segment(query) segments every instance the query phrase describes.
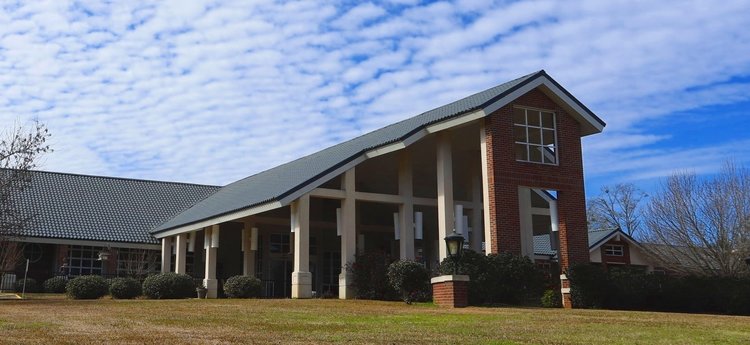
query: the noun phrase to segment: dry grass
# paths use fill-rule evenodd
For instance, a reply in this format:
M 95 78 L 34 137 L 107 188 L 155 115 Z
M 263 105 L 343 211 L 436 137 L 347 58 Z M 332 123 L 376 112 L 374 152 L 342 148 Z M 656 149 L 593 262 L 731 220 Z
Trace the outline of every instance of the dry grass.
M 563 310 L 508 308 L 471 308 L 448 310 L 426 304 L 409 306 L 394 302 L 321 300 L 174 300 L 168 301 L 142 300 L 122 301 L 106 299 L 91 301 L 72 301 L 60 296 L 44 295 L 25 301 L 11 300 L 0 301 L 0 343 L 140 343 L 163 344 L 194 343 L 369 343 L 402 343 L 429 344 L 433 343 L 560 344 L 744 344 L 750 343 L 750 317 L 586 310 Z

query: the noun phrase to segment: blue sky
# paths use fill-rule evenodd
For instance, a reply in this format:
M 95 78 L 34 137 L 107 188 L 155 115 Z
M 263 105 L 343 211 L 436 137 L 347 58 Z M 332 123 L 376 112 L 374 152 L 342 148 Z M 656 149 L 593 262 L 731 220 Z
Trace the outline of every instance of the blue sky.
M 0 126 L 4 128 L 38 119 L 50 127 L 55 152 L 45 157 L 41 168 L 45 170 L 215 184 L 227 183 L 539 69 L 544 69 L 609 124 L 604 133 L 583 139 L 588 193 L 594 195 L 602 184 L 631 181 L 649 190 L 658 179 L 678 170 L 711 175 L 728 159 L 746 164 L 750 158 L 750 28 L 750 1 L 496 1 L 462 0 L 439 2 L 408 0 L 366 3 L 304 0 L 297 2 L 249 1 L 86 2 L 44 1 L 3 3 L 0 22 Z

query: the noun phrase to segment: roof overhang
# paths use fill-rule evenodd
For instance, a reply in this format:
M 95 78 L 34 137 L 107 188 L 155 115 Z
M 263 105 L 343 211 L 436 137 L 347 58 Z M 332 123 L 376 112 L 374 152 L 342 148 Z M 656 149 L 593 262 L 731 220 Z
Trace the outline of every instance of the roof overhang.
M 104 247 L 125 248 L 142 249 L 159 250 L 161 247 L 157 244 L 136 243 L 128 242 L 102 241 L 81 240 L 75 239 L 54 238 L 46 237 L 18 237 L 11 240 L 19 242 L 46 244 L 74 245 L 87 246 Z

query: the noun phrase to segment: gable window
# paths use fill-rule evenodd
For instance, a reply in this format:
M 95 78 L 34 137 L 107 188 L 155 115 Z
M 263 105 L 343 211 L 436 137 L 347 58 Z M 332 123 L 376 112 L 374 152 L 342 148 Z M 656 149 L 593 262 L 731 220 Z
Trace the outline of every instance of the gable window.
M 513 109 L 514 135 L 514 149 L 517 162 L 518 161 L 530 162 L 555 165 L 558 164 L 556 128 L 555 113 L 549 111 L 517 107 Z
M 605 245 L 604 247 L 604 251 L 605 255 L 610 256 L 624 256 L 624 246 L 622 245 Z

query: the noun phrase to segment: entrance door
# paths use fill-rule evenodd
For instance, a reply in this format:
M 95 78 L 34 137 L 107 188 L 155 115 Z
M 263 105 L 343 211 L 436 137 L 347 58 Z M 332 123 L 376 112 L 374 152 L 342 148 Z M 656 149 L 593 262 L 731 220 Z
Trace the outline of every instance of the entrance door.
M 269 295 L 276 298 L 291 298 L 291 274 L 293 270 L 292 262 L 287 258 L 283 259 L 275 259 L 270 262 L 273 284 L 271 288 L 274 291 L 269 291 Z

